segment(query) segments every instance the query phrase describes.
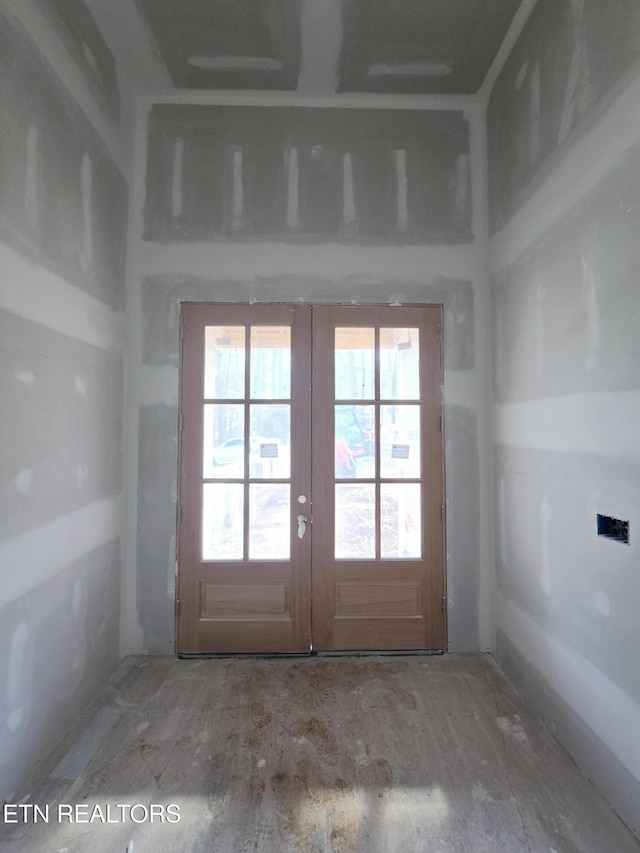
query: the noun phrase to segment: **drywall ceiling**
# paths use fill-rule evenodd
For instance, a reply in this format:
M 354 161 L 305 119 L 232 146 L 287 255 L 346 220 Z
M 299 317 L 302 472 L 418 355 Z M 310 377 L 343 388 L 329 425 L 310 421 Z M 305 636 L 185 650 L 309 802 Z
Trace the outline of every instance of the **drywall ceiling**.
M 520 4 L 520 0 L 134 0 L 146 21 L 160 57 L 177 89 L 203 89 L 286 90 L 324 94 L 336 92 L 367 92 L 435 94 L 472 94 L 478 91 Z

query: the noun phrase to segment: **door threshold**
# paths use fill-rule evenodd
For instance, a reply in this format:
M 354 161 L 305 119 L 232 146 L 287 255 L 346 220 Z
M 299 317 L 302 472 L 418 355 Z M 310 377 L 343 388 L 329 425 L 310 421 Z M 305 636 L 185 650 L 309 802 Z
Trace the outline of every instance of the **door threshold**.
M 404 650 L 401 649 L 397 650 L 346 650 L 342 651 L 336 650 L 322 650 L 314 651 L 314 654 L 321 657 L 356 657 L 379 656 L 440 656 L 444 655 L 445 651 L 440 649 L 413 649 Z
M 178 653 L 176 658 L 185 660 L 198 659 L 222 659 L 226 658 L 243 659 L 263 659 L 286 658 L 307 658 L 313 656 L 314 652 L 311 651 L 307 652 L 266 652 L 262 653 L 254 652 L 224 652 L 216 653 L 212 652 L 192 653 Z
M 316 657 L 359 657 L 382 656 L 441 656 L 445 654 L 445 650 L 437 649 L 422 649 L 410 650 L 311 650 L 307 652 L 267 652 L 263 653 L 253 652 L 226 652 L 216 653 L 212 652 L 192 653 L 177 653 L 176 658 L 185 660 L 200 659 L 263 659 L 296 658 L 302 659 Z

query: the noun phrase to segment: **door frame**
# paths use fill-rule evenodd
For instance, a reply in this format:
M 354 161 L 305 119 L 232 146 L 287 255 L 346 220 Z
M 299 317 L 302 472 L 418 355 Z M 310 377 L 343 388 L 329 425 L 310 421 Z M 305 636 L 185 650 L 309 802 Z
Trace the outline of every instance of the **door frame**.
M 235 305 L 240 308 L 249 309 L 252 303 L 209 300 L 181 300 L 180 305 L 180 323 L 178 411 L 179 412 L 177 470 L 176 538 L 176 574 L 174 622 L 175 653 L 177 657 L 208 656 L 235 654 L 244 654 L 244 652 L 180 652 L 178 642 L 180 607 L 180 592 L 181 532 L 182 512 L 184 494 L 183 479 L 183 464 L 185 453 L 182 428 L 184 405 L 183 394 L 184 340 L 183 312 L 186 305 L 215 306 Z M 443 624 L 442 648 L 415 650 L 415 653 L 434 651 L 446 653 L 448 649 L 448 625 L 447 586 L 448 580 L 446 504 L 445 449 L 445 428 L 443 388 L 444 384 L 443 315 L 444 306 L 442 302 L 418 302 L 402 305 L 408 308 L 438 308 L 440 312 L 439 338 L 441 350 L 440 367 L 440 394 L 441 414 L 440 419 L 441 445 L 442 523 L 442 602 Z M 328 302 L 308 303 L 310 309 L 321 307 L 352 308 L 379 308 L 394 309 L 387 303 L 365 303 L 354 306 L 350 303 Z M 299 304 L 294 302 L 266 301 L 257 304 L 261 306 L 295 307 Z M 310 613 L 312 609 L 311 590 L 315 584 L 312 561 L 310 557 L 310 580 L 308 594 Z M 292 653 L 308 656 L 326 651 L 310 645 L 310 649 Z M 364 649 L 350 652 L 355 654 L 369 651 Z M 267 651 L 261 654 L 271 656 L 275 653 Z M 245 652 L 254 656 L 261 653 Z M 314 484 L 310 482 L 309 495 Z M 275 654 L 290 654 L 290 652 L 279 652 Z M 314 536 L 312 526 L 310 539 Z M 424 517 L 421 522 L 424 529 Z M 311 431 L 311 420 L 308 427 Z

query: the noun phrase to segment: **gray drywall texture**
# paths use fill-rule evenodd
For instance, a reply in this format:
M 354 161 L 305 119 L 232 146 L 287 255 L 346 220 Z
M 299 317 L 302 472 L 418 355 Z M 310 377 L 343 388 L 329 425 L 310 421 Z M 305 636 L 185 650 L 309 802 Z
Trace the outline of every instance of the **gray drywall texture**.
M 95 100 L 113 122 L 118 123 L 120 116 L 120 96 L 114 59 L 92 15 L 82 0 L 37 0 L 42 9 L 51 16 L 52 23 L 63 38 L 69 52 L 73 57 L 89 87 Z
M 542 629 L 577 651 L 640 704 L 640 658 L 638 642 L 638 602 L 640 598 L 640 545 L 635 525 L 640 517 L 640 466 L 627 460 L 517 448 L 497 447 L 496 454 L 497 491 L 499 495 L 497 581 L 499 591 L 531 616 Z M 627 545 L 597 537 L 597 513 L 616 516 L 622 506 L 625 511 L 624 520 L 631 520 L 631 544 Z
M 626 824 L 636 835 L 640 835 L 640 785 L 619 760 L 584 722 L 581 718 L 528 662 L 500 630 L 497 636 L 497 653 L 503 669 L 516 686 L 524 692 L 532 708 L 553 731 L 576 760 L 583 772 L 606 797 Z
M 0 397 L 5 416 L 0 419 L 0 539 L 6 539 L 103 497 L 119 494 L 122 487 L 123 360 L 121 354 L 90 346 L 0 310 Z
M 145 650 L 150 654 L 172 654 L 174 649 L 175 577 L 176 566 L 177 448 L 178 408 L 159 404 L 141 407 L 139 414 L 138 528 L 137 592 L 138 600 L 138 617 L 144 633 Z
M 142 283 L 143 343 L 143 363 L 155 366 L 177 366 L 179 358 L 178 331 L 181 301 L 197 301 L 246 302 L 251 299 L 260 301 L 263 294 L 268 294 L 268 301 L 292 302 L 302 297 L 309 303 L 336 302 L 350 302 L 354 293 L 361 294 L 361 302 L 387 303 L 393 293 L 402 293 L 405 301 L 441 303 L 444 307 L 444 363 L 447 370 L 469 370 L 474 368 L 474 311 L 472 286 L 470 282 L 430 275 L 425 271 L 424 281 L 412 284 L 364 276 L 338 281 L 309 276 L 266 276 L 250 280 L 223 280 L 207 279 L 196 276 L 147 276 Z
M 140 407 L 139 433 L 138 608 L 147 652 L 164 655 L 174 648 L 174 593 L 178 409 L 174 406 L 158 404 Z M 447 493 L 450 510 L 448 521 L 448 581 L 450 585 L 449 644 L 452 652 L 478 649 L 479 526 L 479 449 L 476 419 L 470 411 L 454 406 L 447 409 Z M 270 301 L 292 301 L 302 292 L 308 302 L 346 301 L 344 294 L 357 286 L 352 279 L 343 282 L 283 277 L 253 281 L 215 281 L 192 276 L 152 276 L 142 282 L 143 361 L 146 366 L 178 368 L 180 303 L 184 301 L 246 301 L 266 292 Z M 409 287 L 405 281 L 401 286 L 409 301 L 443 302 L 445 323 L 445 369 L 468 370 L 474 367 L 474 325 L 473 294 L 470 282 L 426 277 L 426 283 Z M 371 302 L 386 301 L 392 281 L 364 279 L 357 284 Z M 175 386 L 170 392 L 175 400 L 178 395 L 178 373 L 175 369 Z
M 500 660 L 558 732 L 576 760 L 635 831 L 639 830 L 640 755 L 636 736 L 640 695 L 640 652 L 637 611 L 640 589 L 637 529 L 640 522 L 640 467 L 635 439 L 640 423 L 640 348 L 638 333 L 640 294 L 637 280 L 640 189 L 638 134 L 627 134 L 628 144 L 610 157 L 604 140 L 615 142 L 617 130 L 608 113 L 637 92 L 640 6 L 627 0 L 604 4 L 596 0 L 540 1 L 536 6 L 493 90 L 488 112 L 491 215 L 497 259 L 508 258 L 508 267 L 493 271 L 493 372 L 499 445 L 495 450 L 496 494 L 497 651 Z M 629 521 L 631 545 L 597 537 L 597 513 Z M 553 188 L 582 171 L 592 190 L 582 194 L 578 185 L 568 205 Z M 525 248 L 529 226 L 542 238 Z M 588 144 L 599 134 L 599 153 Z
M 300 62 L 300 0 L 235 0 L 231 2 L 214 2 L 203 0 L 138 0 L 138 5 L 145 16 L 160 52 L 168 67 L 176 87 L 192 89 L 296 89 Z M 215 67 L 215 59 L 228 56 L 254 59 L 257 70 L 251 68 L 251 63 L 240 63 L 235 70 L 223 70 Z M 206 64 L 208 58 L 214 58 L 214 63 Z
M 177 88 L 198 89 L 290 89 L 322 91 L 346 91 L 398 93 L 473 93 L 477 92 L 519 6 L 519 0 L 458 0 L 454 3 L 443 3 L 439 0 L 403 0 L 399 11 L 398 0 L 279 0 L 189 0 L 137 0 Z
M 459 406 L 445 406 L 445 456 L 447 575 L 448 627 L 448 648 L 450 652 L 465 652 L 478 650 L 479 573 L 480 531 L 480 510 L 479 445 L 477 420 L 472 411 Z
M 616 0 L 610 3 L 599 0 L 538 0 L 492 91 L 487 113 L 488 135 L 490 215 L 492 233 L 500 229 L 531 192 L 531 184 L 543 161 L 563 146 L 570 133 L 593 113 L 613 87 L 637 62 L 640 55 L 640 7 L 635 0 Z
M 61 2 L 36 18 L 42 22 L 31 38 L 14 19 L 0 17 L 0 247 L 5 268 L 1 295 L 17 313 L 0 310 L 0 537 L 2 610 L 0 614 L 0 657 L 6 664 L 0 672 L 0 799 L 21 800 L 48 755 L 119 660 L 121 546 L 118 495 L 122 488 L 123 370 L 118 310 L 123 308 L 127 193 L 124 179 L 112 161 L 101 137 L 65 88 L 57 73 L 59 69 L 72 86 L 82 82 L 83 69 L 78 54 L 86 37 L 88 49 L 100 52 L 96 31 L 82 12 L 75 35 L 56 15 L 65 11 Z M 101 97 L 91 85 L 82 100 L 91 115 L 100 116 Z M 55 68 L 45 63 L 40 46 L 45 44 Z M 115 134 L 115 125 L 105 116 L 106 126 Z
M 145 239 L 156 242 L 264 238 L 304 242 L 330 239 L 343 242 L 452 244 L 471 243 L 471 186 L 469 162 L 469 123 L 459 111 L 405 111 L 155 105 L 150 113 L 145 210 Z
M 494 385 L 497 398 L 502 401 L 553 396 L 570 393 L 640 389 L 640 288 L 637 284 L 640 254 L 640 150 L 635 150 L 573 210 L 571 216 L 507 270 L 494 278 L 493 301 Z
M 340 65 L 340 91 L 363 91 L 434 94 L 439 93 L 471 94 L 478 91 L 519 6 L 519 0 L 458 0 L 454 3 L 443 3 L 439 0 L 403 0 L 400 8 L 397 0 L 344 0 L 344 39 Z M 402 65 L 424 67 L 425 74 L 402 74 Z M 397 69 L 395 74 L 378 73 L 396 65 Z
M 98 135 L 76 104 L 70 98 L 20 26 L 0 16 L 0 237 L 19 251 L 53 270 L 75 286 L 117 309 L 124 308 L 124 270 L 127 224 L 127 191 L 125 181 L 109 156 Z
M 88 554 L 51 579 L 0 610 L 0 658 L 5 662 L 0 677 L 0 706 L 5 710 L 0 724 L 0 755 L 2 759 L 0 778 L 0 801 L 18 802 L 27 792 L 26 787 L 41 770 L 52 748 L 70 729 L 83 705 L 90 700 L 119 661 L 119 601 L 120 545 L 116 540 Z M 13 571 L 20 572 L 21 566 L 12 566 Z

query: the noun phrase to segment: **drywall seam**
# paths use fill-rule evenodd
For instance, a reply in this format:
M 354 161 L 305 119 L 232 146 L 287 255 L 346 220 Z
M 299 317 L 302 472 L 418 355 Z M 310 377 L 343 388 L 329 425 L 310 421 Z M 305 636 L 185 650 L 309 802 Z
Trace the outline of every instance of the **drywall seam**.
M 525 26 L 538 0 L 522 0 L 502 43 L 491 65 L 477 94 L 480 103 L 486 108 L 494 85 Z
M 475 355 L 474 384 L 467 389 L 467 402 L 477 414 L 480 494 L 491 498 L 493 484 L 493 473 L 491 423 L 491 401 L 489 393 L 491 387 L 490 296 L 491 298 L 487 251 L 488 229 L 487 145 L 486 134 L 486 110 L 479 103 L 470 114 L 470 148 L 472 192 L 472 222 L 474 265 L 473 287 L 474 293 Z M 479 501 L 480 536 L 478 610 L 478 647 L 483 650 L 495 650 L 496 628 L 493 607 L 495 580 L 494 541 L 494 502 L 490 499 Z
M 125 342 L 125 322 L 124 313 L 115 311 L 103 302 L 71 285 L 55 273 L 29 260 L 6 244 L 0 242 L 0 307 L 14 314 L 80 341 L 105 349 L 123 350 Z
M 291 107 L 362 109 L 406 110 L 444 110 L 461 111 L 467 119 L 467 111 L 479 103 L 477 96 L 433 95 L 391 95 L 372 93 L 345 93 L 325 95 L 317 95 L 294 92 L 280 92 L 221 90 L 215 92 L 196 90 L 181 90 L 179 94 L 173 90 L 152 95 L 144 95 L 140 97 L 141 108 L 149 108 L 156 104 L 220 106 Z
M 113 54 L 119 67 L 126 77 L 136 96 L 144 91 L 157 91 L 172 86 L 171 78 L 155 47 L 152 35 L 136 4 L 126 0 L 111 0 L 107 3 L 102 0 L 85 0 Z
M 638 429 L 638 413 L 640 409 L 640 391 L 621 391 L 584 394 L 569 394 L 565 396 L 494 405 L 494 431 L 496 443 L 508 446 L 572 453 L 589 454 L 615 459 L 624 458 L 640 463 L 640 443 Z M 584 428 L 585 423 L 590 425 L 588 430 Z
M 126 473 L 123 505 L 125 509 L 121 589 L 120 656 L 145 653 L 143 631 L 139 620 L 137 596 L 137 553 L 138 487 L 139 399 L 141 387 L 141 376 L 143 325 L 141 298 L 141 283 L 140 248 L 143 244 L 143 217 L 146 175 L 148 110 L 138 102 L 136 114 L 133 152 L 134 166 L 128 225 L 128 244 L 131 248 L 128 257 L 126 287 L 127 348 L 125 355 L 125 386 L 123 459 Z
M 99 547 L 119 538 L 121 526 L 121 497 L 113 497 L 94 502 L 9 540 L 0 542 L 0 565 L 6 567 L 0 589 L 0 608 L 18 599 L 47 581 L 83 556 Z
M 343 17 L 342 0 L 302 0 L 300 25 L 301 37 L 301 66 L 296 90 L 306 93 L 335 92 L 339 85 L 339 68 L 343 37 Z
M 476 259 L 473 245 L 441 246 L 353 246 L 331 243 L 317 245 L 276 242 L 221 242 L 161 245 L 147 242 L 141 244 L 138 251 L 141 268 L 145 275 L 184 275 L 186 271 L 191 275 L 210 278 L 214 270 L 216 280 L 261 278 L 272 275 L 296 275 L 306 279 L 311 271 L 325 279 L 345 280 L 350 275 L 361 279 L 369 273 L 377 279 L 386 278 L 391 282 L 400 281 L 423 282 L 435 276 L 472 280 L 475 274 Z M 362 289 L 363 285 L 354 282 L 353 290 Z
M 76 102 L 98 133 L 112 158 L 122 172 L 126 173 L 126 153 L 118 130 L 106 119 L 97 105 L 89 86 L 69 52 L 65 44 L 49 21 L 33 0 L 6 0 L 6 8 L 22 24 L 62 83 L 65 89 Z
M 640 706 L 625 692 L 575 650 L 546 633 L 522 608 L 498 593 L 497 600 L 500 626 L 502 631 L 523 656 L 605 744 L 636 779 L 640 780 Z
M 521 208 L 514 213 L 507 224 L 490 239 L 491 270 L 495 273 L 507 268 L 566 216 L 569 211 L 608 174 L 619 164 L 626 154 L 640 143 L 640 125 L 637 120 L 640 107 L 640 74 L 638 74 L 602 113 L 596 123 L 576 139 L 569 138 L 571 156 L 561 160 Z

